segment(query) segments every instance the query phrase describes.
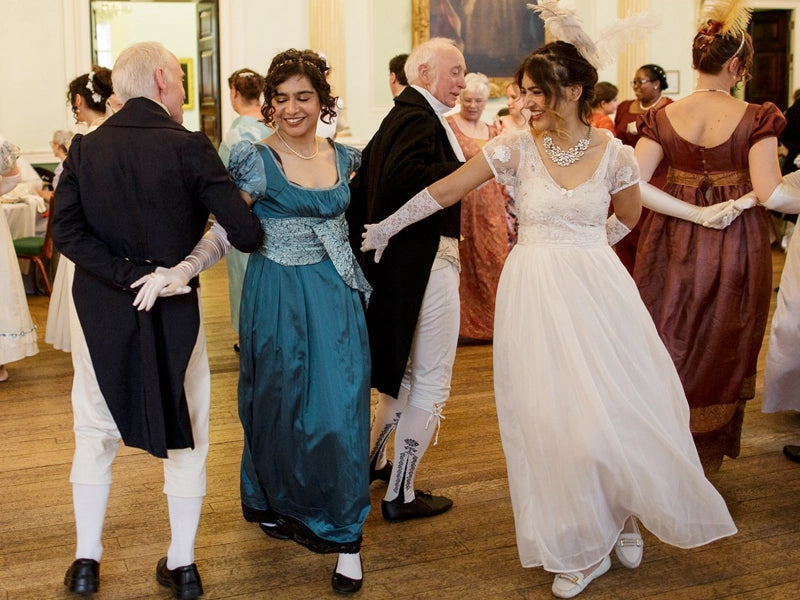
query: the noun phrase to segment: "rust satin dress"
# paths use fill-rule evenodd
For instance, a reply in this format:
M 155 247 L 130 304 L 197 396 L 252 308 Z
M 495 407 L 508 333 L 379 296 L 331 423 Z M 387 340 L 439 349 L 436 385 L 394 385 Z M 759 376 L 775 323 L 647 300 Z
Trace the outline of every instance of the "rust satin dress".
M 738 455 L 745 400 L 753 397 L 758 354 L 764 337 L 770 301 L 772 273 L 767 211 L 757 208 L 743 212 L 728 228 L 719 231 L 652 211 L 642 226 L 633 279 L 677 368 L 690 408 L 692 433 L 706 473 L 718 470 L 724 455 L 734 458 Z M 710 149 L 687 142 L 676 134 L 663 110 L 646 113 L 639 133 L 661 144 L 669 167 L 664 191 L 688 203 L 705 206 L 737 198 L 752 189 L 748 168 L 748 150 L 762 138 L 778 136 L 786 120 L 774 104 L 749 105 L 729 141 Z
M 635 147 L 640 135 L 639 126 L 645 113 L 630 113 L 630 108 L 635 100 L 629 100 L 619 103 L 615 116 L 614 126 L 616 135 L 624 144 Z M 638 243 L 642 226 L 650 211 L 642 206 L 642 211 L 638 222 L 631 232 L 615 245 L 614 249 L 626 269 L 633 275 Z M 666 161 L 661 161 L 648 182 L 662 190 L 666 179 L 667 166 Z M 665 97 L 665 102 L 655 110 L 660 110 L 674 101 L 670 98 Z
M 461 201 L 461 240 L 459 244 L 461 267 L 459 292 L 460 296 L 460 337 L 478 340 L 491 340 L 493 336 L 495 299 L 500 274 L 509 250 L 509 229 L 506 204 L 509 200 L 502 187 L 492 179 L 479 188 L 465 195 Z M 450 117 L 448 121 L 467 160 L 479 153 L 482 147 L 488 140 L 479 140 L 466 136 L 459 128 L 454 118 Z M 488 125 L 490 139 L 498 135 L 497 129 L 492 125 Z

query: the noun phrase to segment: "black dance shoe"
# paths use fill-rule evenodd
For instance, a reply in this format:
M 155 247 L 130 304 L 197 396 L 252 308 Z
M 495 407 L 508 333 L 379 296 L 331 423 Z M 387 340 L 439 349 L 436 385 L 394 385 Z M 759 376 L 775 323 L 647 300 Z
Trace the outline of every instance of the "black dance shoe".
M 262 531 L 267 535 L 273 538 L 281 540 L 288 540 L 291 536 L 281 522 L 271 523 L 260 522 L 259 525 Z
M 363 581 L 363 575 L 361 579 L 352 579 L 337 572 L 336 568 L 338 568 L 338 558 L 331 580 L 332 589 L 339 594 L 353 594 L 357 592 L 361 589 Z
M 418 518 L 425 518 L 434 516 L 445 512 L 451 508 L 453 504 L 452 500 L 443 496 L 435 496 L 428 492 L 416 490 L 414 500 L 405 504 L 400 496 L 391 501 L 383 500 L 381 505 L 383 518 L 388 521 L 395 522 Z
M 786 445 L 783 449 L 783 453 L 788 459 L 798 463 L 800 463 L 800 446 L 796 445 Z
M 156 571 L 156 580 L 161 585 L 170 588 L 174 596 L 179 600 L 192 600 L 202 595 L 203 591 L 201 580 L 195 564 L 193 563 L 187 566 L 178 567 L 172 570 L 168 569 L 167 564 L 167 557 L 163 557 L 158 563 Z
M 97 560 L 81 558 L 74 561 L 68 569 L 65 575 L 64 583 L 67 587 L 69 592 L 80 595 L 89 595 L 97 592 L 99 585 L 99 564 Z
M 370 464 L 369 479 L 370 483 L 377 480 L 383 481 L 387 483 L 390 482 L 392 470 L 392 462 L 388 460 L 382 468 L 376 470 L 375 465 L 377 460 L 377 456 Z

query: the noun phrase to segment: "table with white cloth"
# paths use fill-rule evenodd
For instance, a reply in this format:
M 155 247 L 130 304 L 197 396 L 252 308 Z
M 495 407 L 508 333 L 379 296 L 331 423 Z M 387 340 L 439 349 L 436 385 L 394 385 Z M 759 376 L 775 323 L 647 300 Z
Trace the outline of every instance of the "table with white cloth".
M 36 235 L 36 230 L 38 213 L 42 213 L 47 210 L 47 206 L 43 199 L 23 184 L 21 184 L 5 195 L 0 197 L 0 201 L 7 219 L 12 239 L 17 239 L 25 237 L 32 237 Z

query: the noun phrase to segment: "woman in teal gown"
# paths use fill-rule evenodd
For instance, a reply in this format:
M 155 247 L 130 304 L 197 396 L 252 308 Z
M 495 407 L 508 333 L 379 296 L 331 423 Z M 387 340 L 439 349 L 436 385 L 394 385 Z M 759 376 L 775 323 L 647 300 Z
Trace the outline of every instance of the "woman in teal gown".
M 292 539 L 316 552 L 340 553 L 331 583 L 337 592 L 357 592 L 362 580 L 360 557 L 361 531 L 370 506 L 368 471 L 370 358 L 364 313 L 369 287 L 349 246 L 344 212 L 349 203 L 348 179 L 360 164 L 360 151 L 315 136 L 316 120 L 336 102 L 324 77 L 324 64 L 314 52 L 290 50 L 275 56 L 266 79 L 264 114 L 268 123 L 275 123 L 278 134 L 257 143 L 243 142 L 233 146 L 229 168 L 236 183 L 251 200 L 264 230 L 264 246 L 250 255 L 240 307 L 240 351 L 239 412 L 244 431 L 241 489 L 244 516 L 273 537 Z

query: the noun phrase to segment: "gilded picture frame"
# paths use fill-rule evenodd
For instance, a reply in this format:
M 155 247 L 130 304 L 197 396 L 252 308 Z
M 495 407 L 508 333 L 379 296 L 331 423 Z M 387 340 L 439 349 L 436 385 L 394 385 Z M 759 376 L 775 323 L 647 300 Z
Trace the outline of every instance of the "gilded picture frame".
M 412 47 L 434 36 L 453 38 L 464 54 L 468 71 L 484 73 L 490 80 L 490 97 L 504 96 L 506 86 L 512 81 L 515 70 L 526 56 L 545 42 L 544 24 L 538 16 L 527 8 L 528 0 L 495 0 L 481 3 L 468 0 L 433 0 L 433 6 L 430 0 L 412 0 Z
M 194 67 L 194 62 L 192 58 L 179 58 L 178 60 L 184 75 L 183 84 L 185 96 L 185 100 L 182 106 L 183 110 L 193 110 L 195 106 L 195 90 Z

